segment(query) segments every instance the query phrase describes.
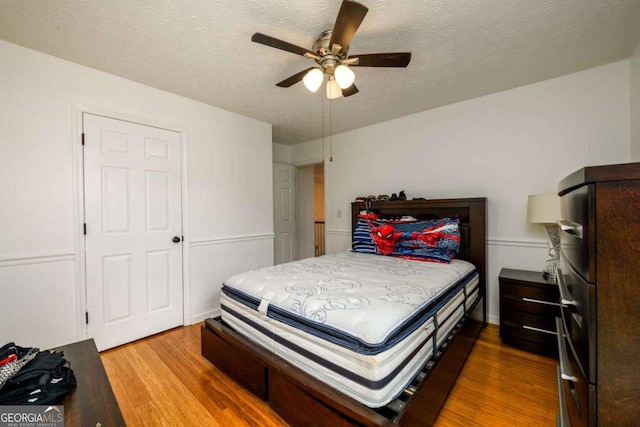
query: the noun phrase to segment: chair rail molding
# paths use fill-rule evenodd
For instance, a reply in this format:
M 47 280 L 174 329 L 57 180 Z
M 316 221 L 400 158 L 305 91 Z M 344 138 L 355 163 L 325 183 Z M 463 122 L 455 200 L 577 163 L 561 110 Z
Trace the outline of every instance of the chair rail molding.
M 274 233 L 263 233 L 259 234 L 255 234 L 234 236 L 217 237 L 213 238 L 191 239 L 189 245 L 193 247 L 215 245 L 226 244 L 230 243 L 243 242 L 255 241 L 260 240 L 270 240 L 274 239 Z
M 59 252 L 50 252 L 44 253 L 24 254 L 8 255 L 0 256 L 0 267 L 14 266 L 19 265 L 25 265 L 69 261 L 75 261 L 75 255 L 74 251 L 63 251 Z

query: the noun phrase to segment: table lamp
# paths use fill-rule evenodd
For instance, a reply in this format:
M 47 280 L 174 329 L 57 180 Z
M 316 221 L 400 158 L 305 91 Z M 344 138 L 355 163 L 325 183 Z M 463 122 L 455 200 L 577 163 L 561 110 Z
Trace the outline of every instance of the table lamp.
M 527 223 L 543 224 L 547 232 L 550 243 L 549 257 L 545 265 L 543 272 L 544 277 L 550 279 L 555 280 L 557 270 L 559 262 L 560 240 L 559 227 L 555 222 L 561 218 L 560 197 L 555 194 L 536 194 L 528 196 Z

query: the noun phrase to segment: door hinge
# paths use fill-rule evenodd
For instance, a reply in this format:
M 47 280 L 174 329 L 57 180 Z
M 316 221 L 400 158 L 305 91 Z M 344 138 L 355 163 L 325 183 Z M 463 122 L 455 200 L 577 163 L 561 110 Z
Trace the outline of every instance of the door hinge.
M 84 147 L 85 144 L 85 135 L 86 134 L 82 133 L 81 138 L 81 142 Z
M 83 225 L 83 232 L 85 236 L 87 233 L 87 225 L 85 222 Z
M 87 325 L 89 322 L 89 315 L 87 310 L 85 313 L 85 319 Z

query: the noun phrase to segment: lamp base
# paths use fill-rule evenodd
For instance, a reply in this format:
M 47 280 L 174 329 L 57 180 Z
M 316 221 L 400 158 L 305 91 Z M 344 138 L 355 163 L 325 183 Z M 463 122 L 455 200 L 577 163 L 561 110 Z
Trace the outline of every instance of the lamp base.
M 549 250 L 549 257 L 545 264 L 545 267 L 543 271 L 543 276 L 547 279 L 552 280 L 556 280 L 558 266 L 560 261 L 559 257 L 560 247 L 560 237 L 558 224 L 549 224 L 545 226 L 550 241 L 551 247 Z

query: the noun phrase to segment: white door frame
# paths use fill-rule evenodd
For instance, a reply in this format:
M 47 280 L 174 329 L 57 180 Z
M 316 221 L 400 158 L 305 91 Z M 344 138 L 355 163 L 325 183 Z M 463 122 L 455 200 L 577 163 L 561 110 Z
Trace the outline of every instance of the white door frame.
M 87 339 L 87 327 L 85 314 L 87 310 L 86 289 L 86 260 L 84 251 L 85 241 L 83 226 L 85 221 L 84 206 L 84 164 L 82 144 L 83 122 L 83 114 L 86 113 L 168 130 L 179 133 L 181 141 L 181 177 L 182 229 L 184 237 L 182 248 L 182 256 L 183 272 L 182 276 L 183 308 L 183 325 L 188 325 L 190 321 L 190 294 L 189 273 L 190 247 L 187 210 L 188 204 L 188 174 L 187 147 L 188 141 L 186 129 L 182 126 L 144 117 L 109 110 L 102 108 L 78 104 L 73 107 L 72 121 L 73 120 L 71 140 L 72 140 L 73 186 L 73 214 L 75 266 L 76 282 L 76 320 L 77 340 Z

